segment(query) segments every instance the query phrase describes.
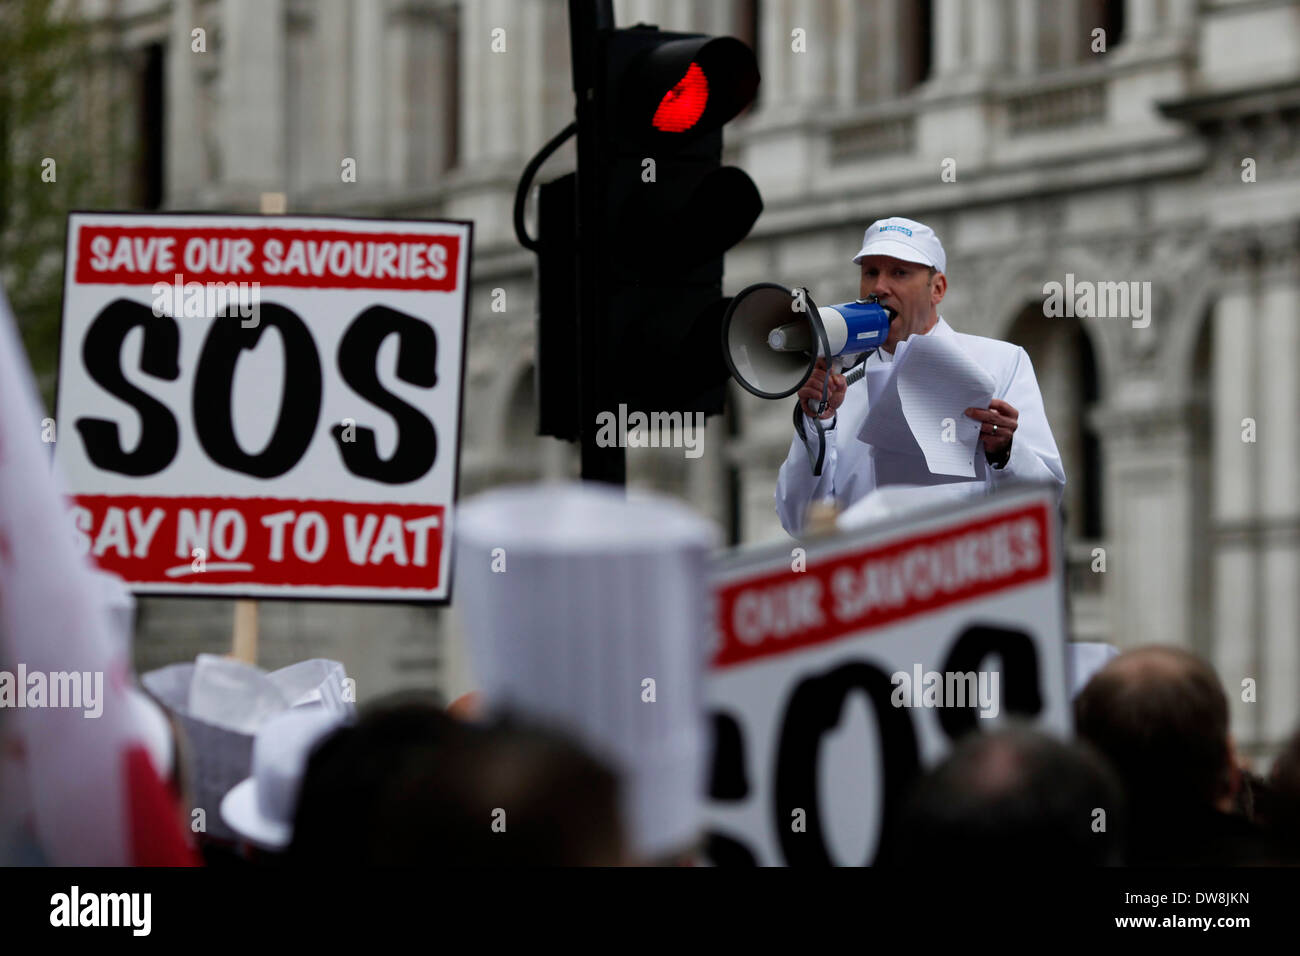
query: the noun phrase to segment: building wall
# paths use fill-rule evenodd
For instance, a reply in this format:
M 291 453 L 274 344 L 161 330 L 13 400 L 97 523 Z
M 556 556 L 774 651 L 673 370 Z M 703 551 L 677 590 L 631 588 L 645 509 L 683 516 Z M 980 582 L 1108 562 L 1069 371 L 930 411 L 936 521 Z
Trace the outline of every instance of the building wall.
M 944 239 L 951 271 L 943 315 L 957 330 L 1023 341 L 1038 365 L 1054 430 L 1070 464 L 1071 508 L 1085 510 L 1086 458 L 1095 458 L 1097 528 L 1071 515 L 1071 621 L 1075 636 L 1189 646 L 1214 660 L 1234 702 L 1234 732 L 1247 751 L 1274 743 L 1297 722 L 1300 543 L 1297 343 L 1298 123 L 1300 116 L 1300 7 L 1270 0 L 932 0 L 865 0 L 619 0 L 617 22 L 743 34 L 756 43 L 764 79 L 758 106 L 728 129 L 728 152 L 758 183 L 767 207 L 751 236 L 728 257 L 728 290 L 762 279 L 807 285 L 828 302 L 856 296 L 855 250 L 869 221 L 894 213 L 928 221 Z M 532 434 L 533 258 L 515 242 L 510 213 L 524 161 L 573 116 L 564 0 L 176 0 L 105 5 L 124 27 L 127 44 L 165 43 L 167 207 L 255 210 L 262 191 L 287 192 L 289 210 L 468 218 L 476 221 L 462 495 L 507 481 L 576 474 L 575 449 Z M 630 479 L 684 496 L 746 543 L 784 537 L 771 503 L 775 475 L 790 443 L 789 408 L 735 390 L 728 418 L 710 420 L 705 456 L 685 461 L 679 449 L 629 452 Z M 323 646 L 368 674 L 361 691 L 435 682 L 451 694 L 469 685 L 447 611 L 306 605 L 266 607 L 264 650 L 276 662 Z M 1120 318 L 1048 319 L 1041 314 L 1044 282 L 1076 279 L 1150 282 L 1155 308 L 1146 329 Z M 230 625 L 225 605 L 151 601 L 143 613 L 139 642 L 144 660 L 178 659 L 223 641 Z M 542 180 L 573 168 L 571 143 L 546 164 Z M 338 181 L 343 158 L 357 159 L 358 182 Z M 191 30 L 208 30 L 208 53 L 191 53 Z M 1238 699 L 1244 678 L 1259 681 L 1256 704 Z M 1092 52 L 1096 27 L 1109 28 L 1105 53 Z M 1256 182 L 1242 182 L 1243 159 L 1256 160 Z M 1243 418 L 1256 421 L 1257 441 L 1242 441 Z

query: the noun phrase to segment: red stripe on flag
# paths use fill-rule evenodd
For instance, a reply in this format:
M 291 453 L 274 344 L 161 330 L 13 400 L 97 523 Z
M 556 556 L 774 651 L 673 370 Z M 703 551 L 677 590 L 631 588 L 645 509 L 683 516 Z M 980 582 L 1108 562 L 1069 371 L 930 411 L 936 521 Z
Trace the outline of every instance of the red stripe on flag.
M 128 748 L 123 755 L 127 793 L 131 862 L 137 866 L 199 866 L 201 862 L 196 852 L 188 843 L 181 825 L 179 806 L 157 774 L 145 748 L 136 745 Z

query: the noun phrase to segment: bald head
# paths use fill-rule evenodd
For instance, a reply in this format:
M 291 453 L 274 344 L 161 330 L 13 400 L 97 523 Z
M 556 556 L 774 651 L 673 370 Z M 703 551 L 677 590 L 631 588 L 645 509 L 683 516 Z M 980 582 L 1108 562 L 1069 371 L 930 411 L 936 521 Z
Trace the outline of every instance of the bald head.
M 907 798 L 898 826 L 898 843 L 887 861 L 907 864 L 945 862 L 968 864 L 971 860 L 998 860 L 1001 865 L 1048 863 L 1059 866 L 1067 863 L 1106 864 L 1118 862 L 1123 826 L 1123 793 L 1112 772 L 1087 745 L 1060 741 L 1021 725 L 995 732 L 966 734 L 948 757 L 918 781 Z M 1105 811 L 1108 827 L 1100 831 L 1093 828 L 1098 809 Z
M 1182 649 L 1168 646 L 1153 645 L 1128 651 L 1113 658 L 1103 670 L 1112 672 L 1136 683 L 1177 679 L 1192 675 L 1198 675 L 1214 683 L 1218 683 L 1217 676 L 1200 658 Z
M 1077 734 L 1097 747 L 1117 769 L 1135 804 L 1173 806 L 1212 805 L 1229 785 L 1229 753 L 1227 700 L 1218 677 L 1205 661 L 1179 648 L 1155 646 L 1131 650 L 1113 659 L 1091 679 L 1074 702 Z

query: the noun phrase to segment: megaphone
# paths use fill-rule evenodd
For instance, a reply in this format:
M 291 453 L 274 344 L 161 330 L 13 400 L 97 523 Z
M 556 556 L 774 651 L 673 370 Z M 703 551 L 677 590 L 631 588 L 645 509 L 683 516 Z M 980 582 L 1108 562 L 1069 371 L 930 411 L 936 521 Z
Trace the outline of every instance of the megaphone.
M 888 339 L 890 323 L 897 313 L 875 301 L 874 297 L 818 308 L 805 288 L 792 291 L 776 283 L 760 283 L 747 287 L 735 296 L 725 313 L 722 324 L 723 352 L 732 375 L 746 390 L 762 398 L 779 399 L 795 393 L 808 381 L 820 356 L 838 370 L 835 357 L 872 351 Z

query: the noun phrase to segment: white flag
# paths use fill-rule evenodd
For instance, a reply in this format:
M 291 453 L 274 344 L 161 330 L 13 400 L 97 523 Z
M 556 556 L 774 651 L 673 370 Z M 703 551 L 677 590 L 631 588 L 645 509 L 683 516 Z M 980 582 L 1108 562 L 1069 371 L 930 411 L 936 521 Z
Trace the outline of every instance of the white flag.
M 109 612 L 100 599 L 88 558 L 77 553 L 60 481 L 51 471 L 50 452 L 41 435 L 44 415 L 8 303 L 0 289 L 0 643 L 0 706 L 16 708 L 7 714 L 17 726 L 37 841 L 48 862 L 57 865 L 183 864 L 194 861 L 172 801 L 149 761 L 137 719 L 127 701 L 129 665 L 119 644 L 112 640 Z

